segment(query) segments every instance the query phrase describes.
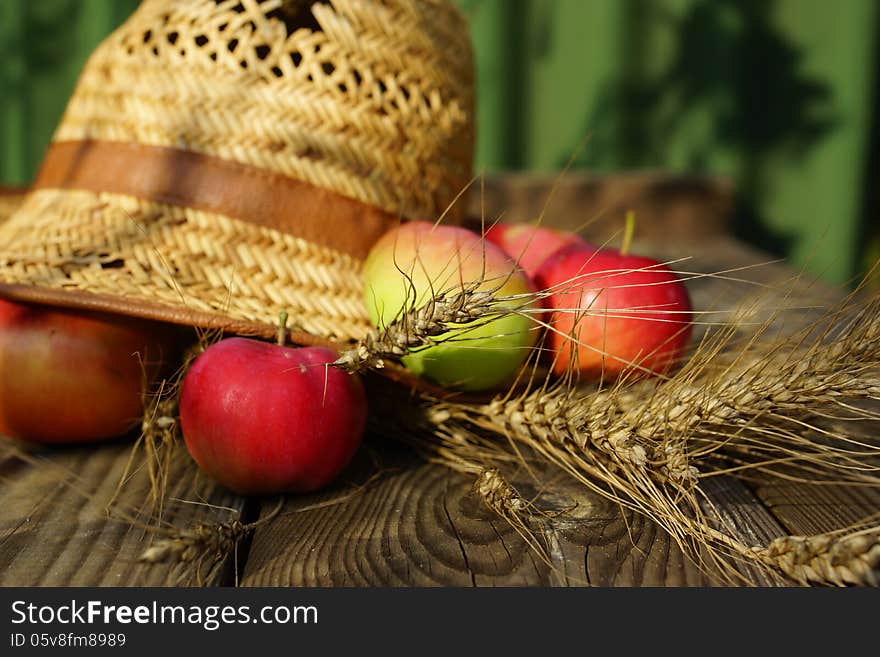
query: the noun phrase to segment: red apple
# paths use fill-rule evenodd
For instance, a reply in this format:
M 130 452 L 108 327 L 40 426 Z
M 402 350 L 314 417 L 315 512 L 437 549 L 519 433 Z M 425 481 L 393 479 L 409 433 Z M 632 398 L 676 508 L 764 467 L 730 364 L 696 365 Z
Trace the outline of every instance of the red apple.
M 329 365 L 338 357 L 332 350 L 318 347 L 302 348 L 284 347 L 247 338 L 229 338 L 213 344 L 196 359 L 184 378 L 180 401 L 180 418 L 183 437 L 191 456 L 206 473 L 233 491 L 243 494 L 263 494 L 312 491 L 324 486 L 336 477 L 352 458 L 362 440 L 367 416 L 366 395 L 360 380 Z
M 177 329 L 162 324 L 119 316 L 16 303 L 0 299 L 0 433 L 11 437 L 45 443 L 72 443 L 104 440 L 120 436 L 141 422 L 143 414 L 143 391 L 158 374 L 161 364 L 178 354 L 180 338 Z
M 507 298 L 496 305 L 503 311 L 492 319 L 452 325 L 434 344 L 410 353 L 401 360 L 410 370 L 441 385 L 471 391 L 490 390 L 506 384 L 513 378 L 529 355 L 538 337 L 537 324 L 529 313 L 537 306 L 525 296 L 533 291 L 532 283 L 521 269 L 498 247 L 484 240 L 477 234 L 463 228 L 418 221 L 403 224 L 385 234 L 372 248 L 364 265 L 365 299 L 372 321 L 378 326 L 386 326 L 400 317 L 402 312 L 423 306 L 435 293 L 450 293 L 475 284 L 482 290 Z M 504 313 L 506 307 L 516 312 Z
M 561 249 L 575 245 L 590 247 L 589 243 L 576 233 L 552 228 L 522 223 L 496 223 L 486 231 L 485 238 L 498 246 L 511 257 L 515 259 L 525 272 L 533 279 L 542 263 L 548 258 Z
M 665 266 L 651 258 L 625 254 L 609 249 L 598 250 L 574 246 L 558 252 L 546 261 L 537 273 L 537 285 L 551 292 L 548 303 L 552 311 L 548 343 L 554 358 L 554 373 L 563 374 L 572 366 L 585 379 L 615 379 L 625 372 L 633 377 L 666 372 L 680 360 L 690 340 L 692 326 L 691 302 L 684 284 Z

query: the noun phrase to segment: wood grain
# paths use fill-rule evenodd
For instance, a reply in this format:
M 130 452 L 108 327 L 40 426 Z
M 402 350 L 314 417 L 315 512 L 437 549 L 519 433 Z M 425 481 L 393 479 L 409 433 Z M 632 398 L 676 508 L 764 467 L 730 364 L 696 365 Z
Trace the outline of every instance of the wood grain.
M 623 511 L 613 503 L 595 494 L 575 491 L 574 487 L 566 487 L 572 499 L 579 497 L 581 502 L 572 514 L 547 523 L 546 530 L 555 568 L 553 586 L 639 587 L 644 586 L 709 586 L 713 581 L 711 575 L 704 572 L 671 539 L 668 534 L 643 516 Z
M 876 522 L 876 517 L 880 509 L 880 490 L 850 486 L 833 486 L 777 482 L 757 485 L 754 491 L 766 507 L 789 533 L 796 535 L 806 535 L 834 531 L 871 518 Z
M 247 586 L 428 586 L 545 585 L 548 569 L 509 525 L 480 506 L 470 493 L 472 481 L 443 467 L 425 463 L 393 444 L 381 445 L 382 465 L 369 464 L 365 453 L 338 485 L 323 493 L 289 499 L 280 516 L 255 533 L 241 583 Z M 265 501 L 264 511 L 273 503 Z
M 751 485 L 763 503 L 789 533 L 803 535 L 834 531 L 869 519 L 876 523 L 880 511 L 880 489 L 876 486 L 839 485 L 831 480 L 825 483 L 814 481 L 809 483 L 788 481 L 762 473 Z M 851 440 L 876 449 L 880 446 L 880 423 L 856 420 L 815 418 L 814 422 L 834 434 L 847 436 Z M 880 413 L 880 402 L 872 399 L 852 402 L 853 406 L 876 415 Z M 815 431 L 810 431 L 817 443 L 833 439 L 824 437 Z M 880 466 L 880 459 L 874 458 L 875 466 Z M 841 446 L 845 448 L 852 448 L 851 444 Z
M 553 507 L 573 510 L 531 528 L 547 553 L 543 558 L 504 520 L 493 513 L 472 492 L 473 480 L 439 465 L 425 463 L 395 445 L 382 443 L 379 448 L 384 459 L 394 455 L 395 463 L 371 467 L 363 453 L 358 464 L 343 477 L 346 481 L 321 494 L 288 499 L 280 515 L 256 531 L 240 583 L 246 586 L 704 586 L 724 584 L 724 580 L 701 569 L 657 525 L 633 513 L 623 514 L 618 506 L 578 485 L 561 484 L 553 492 Z M 739 482 L 731 479 L 712 492 L 715 504 L 749 544 L 762 544 L 782 532 L 778 524 Z M 275 505 L 268 499 L 263 504 L 264 514 Z
M 728 533 L 747 547 L 763 547 L 786 532 L 775 516 L 766 509 L 758 498 L 743 482 L 729 475 L 708 477 L 699 484 L 708 497 L 703 510 L 722 527 L 728 528 Z M 764 586 L 784 586 L 791 583 L 779 573 L 771 572 L 745 562 L 739 562 L 737 568 L 744 578 L 743 582 L 749 582 Z
M 701 567 L 659 526 L 640 515 L 622 511 L 607 499 L 581 491 L 576 485 L 566 486 L 569 502 L 579 497 L 581 501 L 574 513 L 558 518 L 547 526 L 556 579 L 553 585 L 574 586 L 582 585 L 603 586 L 730 586 L 748 581 L 767 585 L 780 583 L 781 579 L 742 564 L 736 566 L 742 572 L 738 579 L 732 580 L 710 566 L 707 560 Z M 730 477 L 717 477 L 701 485 L 710 502 L 714 517 L 723 520 L 733 536 L 747 545 L 763 545 L 783 532 L 780 526 L 741 482 Z
M 165 563 L 147 564 L 137 560 L 142 552 L 161 536 L 152 529 L 149 480 L 144 467 L 137 467 L 124 483 L 109 513 L 108 505 L 116 494 L 129 460 L 132 444 L 128 441 L 113 444 L 59 449 L 34 449 L 0 438 L 0 586 L 163 586 L 195 583 L 192 570 L 184 564 Z M 174 461 L 162 520 L 177 527 L 186 527 L 196 522 L 221 522 L 239 515 L 244 503 L 202 479 L 189 459 L 177 457 Z M 228 569 L 224 562 L 212 583 L 217 583 Z M 227 508 L 221 509 L 204 506 L 202 502 Z

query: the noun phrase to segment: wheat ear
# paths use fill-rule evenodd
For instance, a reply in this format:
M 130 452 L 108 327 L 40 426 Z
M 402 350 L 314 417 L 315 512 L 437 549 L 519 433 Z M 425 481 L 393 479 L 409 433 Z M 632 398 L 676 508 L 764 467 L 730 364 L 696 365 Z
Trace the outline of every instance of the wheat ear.
M 509 315 L 534 313 L 536 294 L 506 295 L 497 294 L 497 287 L 487 288 L 486 280 L 462 285 L 458 287 L 432 295 L 426 303 L 406 309 L 384 328 L 374 329 L 352 347 L 341 351 L 334 365 L 351 373 L 384 368 L 387 360 L 398 360 L 415 351 L 446 341 L 468 339 L 467 331 Z
M 780 570 L 795 581 L 804 584 L 816 582 L 841 586 L 858 585 L 880 586 L 880 528 L 875 527 L 845 535 L 835 532 L 811 536 L 785 536 L 775 539 L 765 548 L 753 548 L 757 557 Z

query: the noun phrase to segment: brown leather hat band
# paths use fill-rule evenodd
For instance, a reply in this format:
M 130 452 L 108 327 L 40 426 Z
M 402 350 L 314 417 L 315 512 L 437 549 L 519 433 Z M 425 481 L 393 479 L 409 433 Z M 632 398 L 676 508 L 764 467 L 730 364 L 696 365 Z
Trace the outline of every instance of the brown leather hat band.
M 281 231 L 362 259 L 379 237 L 397 223 L 397 217 L 380 209 L 342 195 L 287 176 L 241 163 L 184 150 L 136 143 L 86 140 L 55 142 L 49 147 L 33 189 L 73 189 L 124 194 L 143 199 L 220 214 Z
M 19 187 L 9 186 L 0 185 L 0 196 L 19 196 L 23 195 L 27 192 L 27 188 L 23 187 Z

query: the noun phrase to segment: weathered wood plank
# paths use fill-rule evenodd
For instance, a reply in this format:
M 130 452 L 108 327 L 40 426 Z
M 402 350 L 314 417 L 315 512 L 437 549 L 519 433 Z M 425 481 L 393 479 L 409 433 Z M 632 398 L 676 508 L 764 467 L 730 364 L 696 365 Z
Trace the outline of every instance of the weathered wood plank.
M 554 505 L 574 510 L 532 526 L 534 535 L 545 548 L 546 556 L 538 555 L 508 523 L 490 511 L 472 491 L 473 480 L 438 465 L 425 463 L 390 443 L 376 445 L 384 457 L 395 456 L 395 463 L 372 469 L 363 453 L 358 464 L 343 477 L 346 481 L 318 494 L 288 499 L 280 515 L 256 530 L 241 582 L 246 586 L 707 586 L 726 583 L 720 576 L 704 572 L 655 524 L 633 513 L 623 514 L 618 506 L 578 485 L 563 485 L 553 492 Z M 739 482 L 731 479 L 722 487 L 712 484 L 712 498 L 726 521 L 741 531 L 740 538 L 749 545 L 765 544 L 783 530 Z M 266 499 L 262 513 L 268 513 L 276 503 Z M 753 574 L 753 580 L 768 582 L 772 579 Z M 372 476 L 379 478 L 359 489 Z
M 838 530 L 866 520 L 876 523 L 880 507 L 880 491 L 875 482 L 873 486 L 849 485 L 831 480 L 821 483 L 812 478 L 810 482 L 790 481 L 761 472 L 751 485 L 757 495 L 788 532 L 797 535 L 815 534 Z M 814 422 L 834 435 L 844 435 L 864 446 L 872 446 L 875 451 L 880 445 L 880 423 L 874 421 L 838 419 L 815 418 Z M 851 405 L 876 416 L 880 411 L 880 402 L 864 400 Z M 817 443 L 834 443 L 836 439 L 811 431 Z M 844 449 L 860 449 L 852 444 L 843 444 Z M 874 457 L 875 466 L 880 464 L 880 459 Z
M 880 492 L 876 489 L 848 486 L 831 486 L 800 483 L 775 482 L 756 485 L 755 492 L 769 510 L 790 533 L 796 535 L 807 535 L 834 531 L 873 517 L 875 521 L 880 508 Z
M 533 222 L 543 215 L 544 224 L 583 232 L 598 244 L 618 234 L 626 211 L 634 210 L 638 218 L 640 234 L 657 242 L 668 240 L 673 235 L 680 241 L 697 242 L 725 233 L 728 228 L 734 204 L 733 190 L 729 182 L 718 178 L 674 175 L 662 172 L 620 172 L 609 176 L 583 171 L 573 171 L 562 177 L 524 172 L 487 176 L 472 187 L 468 200 L 468 214 L 472 217 L 484 217 L 489 224 L 501 216 L 505 222 Z
M 242 579 L 243 586 L 422 586 L 545 585 L 548 569 L 509 526 L 477 503 L 470 494 L 472 481 L 441 466 L 426 463 L 392 443 L 382 442 L 376 449 L 382 453 L 382 466 L 373 466 L 362 449 L 358 462 L 329 491 L 288 499 L 280 515 L 255 533 Z M 265 500 L 262 511 L 267 512 L 274 503 Z M 353 494 L 353 486 L 365 485 Z
M 582 499 L 575 512 L 554 520 L 548 527 L 549 542 L 554 564 L 555 585 L 574 586 L 587 584 L 597 586 L 727 586 L 746 581 L 767 585 L 781 583 L 781 579 L 743 564 L 737 565 L 743 575 L 737 580 L 726 578 L 706 561 L 702 568 L 678 546 L 664 530 L 644 517 L 631 513 L 623 514 L 618 507 L 605 499 L 570 487 L 565 488 Z M 711 501 L 712 515 L 722 520 L 733 532 L 733 536 L 749 546 L 765 544 L 783 532 L 782 528 L 740 481 L 727 476 L 710 479 L 701 486 Z
M 702 489 L 710 500 L 704 505 L 704 511 L 717 520 L 721 526 L 732 529 L 732 537 L 738 539 L 745 547 L 762 547 L 768 545 L 773 539 L 785 534 L 785 530 L 778 521 L 764 506 L 751 490 L 741 481 L 731 476 L 725 475 L 704 479 L 701 484 Z M 745 581 L 764 586 L 784 586 L 790 583 L 781 574 L 769 571 L 742 561 L 736 568 L 744 575 Z
M 569 500 L 578 499 L 578 506 L 570 513 L 546 523 L 545 529 L 553 563 L 553 586 L 578 586 L 629 587 L 652 586 L 709 586 L 712 581 L 711 576 L 701 570 L 695 562 L 683 553 L 666 532 L 641 515 L 623 511 L 610 501 L 592 493 L 566 486 Z
M 149 478 L 144 467 L 137 467 L 125 482 L 108 514 L 108 505 L 114 497 L 127 466 L 132 447 L 130 440 L 106 445 L 52 449 L 32 449 L 2 438 L 0 446 L 0 586 L 155 586 L 196 583 L 191 565 L 172 563 L 146 564 L 137 559 L 147 547 L 163 536 L 152 530 Z M 227 493 L 197 475 L 196 468 L 185 454 L 178 454 L 172 461 L 163 519 L 177 527 L 188 527 L 197 522 L 222 522 L 238 517 L 244 501 Z M 218 583 L 224 563 L 211 583 Z

